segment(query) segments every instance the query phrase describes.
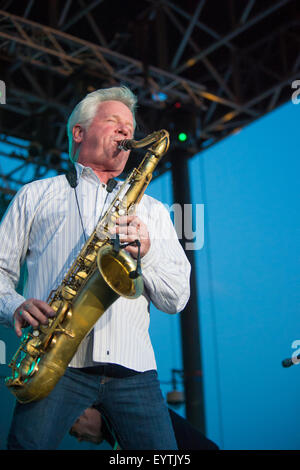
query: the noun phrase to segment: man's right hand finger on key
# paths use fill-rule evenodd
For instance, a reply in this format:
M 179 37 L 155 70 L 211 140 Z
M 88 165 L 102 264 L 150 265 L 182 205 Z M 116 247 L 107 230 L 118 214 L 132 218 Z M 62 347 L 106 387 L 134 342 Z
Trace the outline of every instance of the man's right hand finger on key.
M 15 311 L 13 316 L 14 318 L 14 328 L 18 337 L 22 336 L 22 328 L 30 325 L 36 329 L 40 324 L 44 325 L 48 325 L 48 317 L 54 317 L 56 312 L 45 302 L 34 298 L 29 299 L 24 301 Z

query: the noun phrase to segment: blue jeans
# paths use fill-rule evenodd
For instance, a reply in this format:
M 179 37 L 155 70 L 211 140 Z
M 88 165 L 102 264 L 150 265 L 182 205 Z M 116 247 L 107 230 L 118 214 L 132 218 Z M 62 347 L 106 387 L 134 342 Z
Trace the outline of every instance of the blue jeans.
M 16 404 L 13 418 L 8 438 L 8 449 L 57 449 L 61 441 L 72 425 L 85 409 L 96 403 L 100 404 L 104 414 L 112 425 L 121 448 L 125 450 L 176 450 L 177 446 L 167 406 L 164 401 L 160 388 L 156 371 L 148 371 L 124 378 L 108 378 L 97 375 L 92 375 L 74 368 L 68 368 L 65 374 L 60 380 L 52 392 L 45 398 L 39 401 L 26 404 Z

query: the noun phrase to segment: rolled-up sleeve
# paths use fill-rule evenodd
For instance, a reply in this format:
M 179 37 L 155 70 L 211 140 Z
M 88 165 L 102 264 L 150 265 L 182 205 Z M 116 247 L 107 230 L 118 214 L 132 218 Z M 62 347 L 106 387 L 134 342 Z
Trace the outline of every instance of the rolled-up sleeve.
M 168 212 L 164 205 L 158 202 L 153 205 L 151 211 L 151 215 L 148 221 L 148 227 L 151 243 L 150 249 L 142 259 L 142 263 L 143 277 L 146 291 L 155 307 L 162 311 L 170 314 L 179 312 L 183 310 L 188 301 L 190 294 L 190 276 L 191 266 L 179 241 L 174 227 Z
M 13 327 L 13 314 L 17 307 L 25 300 L 23 296 L 16 292 L 16 288 L 19 280 L 21 266 L 25 258 L 28 247 L 28 240 L 29 224 L 26 207 L 26 202 L 27 196 L 26 187 L 23 187 L 14 198 L 7 210 L 4 217 L 1 222 L 0 227 L 0 318 L 0 322 L 6 326 Z

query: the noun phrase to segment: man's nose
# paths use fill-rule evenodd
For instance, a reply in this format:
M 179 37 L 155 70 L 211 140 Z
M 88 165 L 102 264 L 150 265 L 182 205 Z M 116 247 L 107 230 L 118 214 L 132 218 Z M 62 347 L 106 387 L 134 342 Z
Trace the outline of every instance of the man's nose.
M 117 131 L 120 135 L 121 134 L 123 135 L 121 136 L 128 137 L 129 133 L 128 129 L 124 126 L 125 127 L 121 126 L 120 126 Z

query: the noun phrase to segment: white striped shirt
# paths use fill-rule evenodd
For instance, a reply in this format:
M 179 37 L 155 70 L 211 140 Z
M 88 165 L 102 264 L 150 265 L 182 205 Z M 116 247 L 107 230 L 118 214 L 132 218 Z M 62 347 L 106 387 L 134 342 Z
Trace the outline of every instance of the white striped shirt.
M 51 290 L 56 289 L 60 284 L 74 260 L 78 255 L 85 241 L 74 191 L 64 175 L 31 182 L 20 189 L 13 200 L 0 225 L 0 322 L 13 327 L 13 314 L 17 307 L 27 298 L 35 298 L 46 301 Z M 90 366 L 99 363 L 111 363 L 118 364 L 137 371 L 143 371 L 156 368 L 155 358 L 149 335 L 150 309 L 150 300 L 159 310 L 169 313 L 180 312 L 185 306 L 189 297 L 189 287 L 190 265 L 180 244 L 167 210 L 163 204 L 151 197 L 144 195 L 135 213 L 146 223 L 150 235 L 151 245 L 149 251 L 142 259 L 142 269 L 144 284 L 144 293 L 135 300 L 119 298 L 96 323 L 94 329 L 82 343 L 70 364 L 74 367 Z M 91 168 L 76 164 L 78 185 L 76 189 L 86 237 L 92 233 L 99 219 L 114 197 L 119 185 L 108 195 L 105 184 L 102 184 Z M 18 294 L 15 290 L 20 276 L 20 266 L 26 262 L 27 274 L 23 295 Z

